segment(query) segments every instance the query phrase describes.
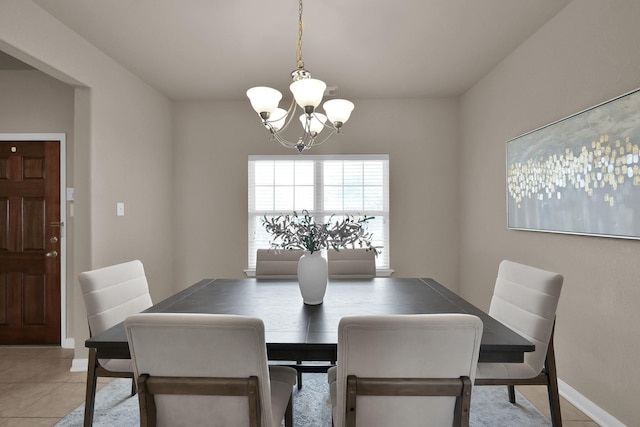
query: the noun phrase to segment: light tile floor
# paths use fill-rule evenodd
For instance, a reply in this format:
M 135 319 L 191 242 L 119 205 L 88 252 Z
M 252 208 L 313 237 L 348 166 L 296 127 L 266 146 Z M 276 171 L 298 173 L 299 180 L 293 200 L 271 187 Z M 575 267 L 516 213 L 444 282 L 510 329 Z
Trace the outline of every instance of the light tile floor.
M 28 427 L 53 426 L 60 420 L 84 401 L 86 378 L 86 372 L 70 372 L 73 355 L 73 350 L 56 347 L 8 347 L 0 346 L 0 427 Z M 108 382 L 109 378 L 99 381 L 101 386 Z
M 74 409 L 84 402 L 86 372 L 70 372 L 74 351 L 57 347 L 16 347 L 0 346 L 0 427 L 47 427 L 52 426 Z M 560 402 L 564 427 L 597 427 L 598 425 L 565 400 Z M 521 393 L 544 414 L 549 416 L 549 412 L 545 388 L 538 386 L 518 387 Z M 110 378 L 99 378 L 99 388 L 109 382 Z

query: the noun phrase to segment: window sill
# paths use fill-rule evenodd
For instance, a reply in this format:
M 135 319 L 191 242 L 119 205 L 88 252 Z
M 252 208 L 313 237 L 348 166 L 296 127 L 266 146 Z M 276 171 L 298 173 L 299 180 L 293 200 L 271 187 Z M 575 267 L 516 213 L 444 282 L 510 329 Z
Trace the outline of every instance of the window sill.
M 376 269 L 376 277 L 390 277 L 394 272 L 394 270 L 389 268 L 390 269 Z M 244 269 L 243 271 L 247 277 L 255 277 L 255 269 Z

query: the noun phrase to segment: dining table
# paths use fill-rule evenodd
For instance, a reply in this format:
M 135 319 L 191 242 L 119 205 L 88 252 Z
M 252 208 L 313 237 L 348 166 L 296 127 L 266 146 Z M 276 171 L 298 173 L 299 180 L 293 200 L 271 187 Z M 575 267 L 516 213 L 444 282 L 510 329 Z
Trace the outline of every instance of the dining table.
M 338 323 L 344 316 L 449 313 L 465 313 L 478 316 L 484 322 L 478 363 L 522 363 L 525 353 L 536 349 L 532 343 L 432 278 L 386 278 L 330 280 L 322 304 L 308 305 L 303 303 L 297 280 L 267 280 L 250 278 L 234 279 L 204 279 L 151 306 L 145 313 L 202 313 L 252 316 L 263 320 L 268 359 L 272 361 L 321 362 L 335 362 L 337 358 Z M 85 345 L 89 350 L 89 371 L 87 377 L 87 394 L 96 390 L 95 368 L 98 359 L 128 359 L 130 354 L 123 321 L 86 340 Z M 85 425 L 91 425 L 92 407 L 85 414 Z M 326 370 L 326 366 L 318 368 Z
M 261 318 L 265 325 L 265 338 L 269 360 L 335 361 L 337 356 L 337 334 L 339 321 L 342 317 L 356 315 L 419 314 L 440 313 L 465 313 L 479 316 L 483 323 L 483 334 L 480 348 L 479 363 L 495 362 L 506 363 L 516 363 L 524 361 L 524 353 L 533 351 L 536 346 L 432 278 L 387 278 L 336 280 L 329 281 L 323 303 L 318 305 L 303 304 L 296 280 L 264 280 L 244 278 L 240 279 L 204 279 L 145 310 L 151 313 L 202 313 L 244 315 Z M 130 357 L 124 322 L 120 322 L 107 330 L 86 340 L 85 346 L 95 350 L 97 358 L 114 359 L 125 359 Z

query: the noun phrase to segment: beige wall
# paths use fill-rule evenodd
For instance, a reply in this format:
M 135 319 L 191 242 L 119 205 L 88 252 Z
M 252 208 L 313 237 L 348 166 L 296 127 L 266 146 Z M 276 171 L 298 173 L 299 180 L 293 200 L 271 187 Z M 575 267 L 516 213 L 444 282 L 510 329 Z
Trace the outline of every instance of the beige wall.
M 171 150 L 171 102 L 29 1 L 17 0 L 0 0 L 0 49 L 74 87 L 74 136 L 73 161 L 75 193 L 75 229 L 73 259 L 69 261 L 74 265 L 73 275 L 82 270 L 103 266 L 135 258 L 142 259 L 149 278 L 152 297 L 157 300 L 173 293 L 171 210 L 172 183 Z M 84 341 L 88 335 L 84 307 L 80 295 L 76 295 L 72 309 L 76 314 L 73 327 L 76 344 L 76 357 L 85 357 Z M 116 202 L 124 202 L 126 215 L 120 218 L 115 215 Z
M 72 140 L 73 132 L 73 113 L 74 97 L 72 88 L 56 79 L 52 78 L 37 70 L 0 70 L 0 92 L 2 96 L 0 100 L 0 133 L 66 133 L 68 140 Z
M 366 153 L 388 153 L 390 157 L 390 247 L 391 265 L 397 277 L 430 276 L 453 288 L 457 288 L 458 229 L 457 224 L 457 193 L 449 190 L 457 188 L 458 102 L 453 99 L 408 99 L 402 100 L 355 100 L 356 107 L 341 136 L 335 136 L 325 144 L 310 150 L 307 154 Z M 248 101 L 212 101 L 208 102 L 181 102 L 174 105 L 175 135 L 174 158 L 175 184 L 175 276 L 177 285 L 186 286 L 203 277 L 244 277 L 243 271 L 247 266 L 247 156 L 251 154 L 296 154 L 268 140 L 268 134 L 260 124 Z
M 640 58 L 638 54 L 640 3 L 634 0 L 601 1 L 597 0 L 582 0 L 573 2 L 462 97 L 461 227 L 460 276 L 463 295 L 483 308 L 488 307 L 499 260 L 507 258 L 563 273 L 565 282 L 559 307 L 556 340 L 559 377 L 603 409 L 628 425 L 638 425 L 637 402 L 640 386 L 635 379 L 640 375 L 640 366 L 637 362 L 640 343 L 638 337 L 640 289 L 637 270 L 640 253 L 640 241 L 507 230 L 505 200 L 505 142 L 516 136 L 632 90 L 640 86 Z

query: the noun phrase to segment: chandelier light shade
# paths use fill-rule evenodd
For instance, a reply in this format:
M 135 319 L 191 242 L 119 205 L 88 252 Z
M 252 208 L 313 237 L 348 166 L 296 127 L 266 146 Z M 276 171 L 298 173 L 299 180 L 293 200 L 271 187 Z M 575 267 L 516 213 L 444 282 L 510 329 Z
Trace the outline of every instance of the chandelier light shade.
M 252 107 L 261 115 L 266 113 L 267 117 L 278 108 L 278 105 L 282 97 L 281 93 L 275 89 L 267 87 L 255 87 L 247 90 L 247 96 L 249 97 Z
M 299 24 L 297 52 L 297 68 L 291 73 L 292 81 L 290 87 L 293 97 L 288 110 L 278 107 L 282 97 L 281 92 L 272 88 L 261 86 L 251 88 L 246 93 L 252 107 L 259 115 L 263 124 L 271 133 L 271 139 L 276 141 L 288 148 L 296 148 L 300 154 L 307 149 L 325 142 L 336 133 L 342 133 L 342 126 L 347 122 L 354 107 L 352 102 L 341 99 L 333 99 L 325 102 L 322 107 L 325 115 L 316 110 L 322 102 L 327 83 L 320 80 L 312 78 L 310 73 L 305 69 L 302 59 L 302 38 L 303 28 L 302 13 L 303 7 L 302 0 L 299 0 Z M 298 106 L 304 112 L 299 117 L 303 132 L 296 142 L 289 142 L 281 133 L 289 126 Z M 318 135 L 326 128 L 330 133 L 321 139 L 317 139 Z
M 319 133 L 324 129 L 327 118 L 326 116 L 320 113 L 316 113 L 312 115 L 311 120 L 307 120 L 307 114 L 302 114 L 299 118 L 301 123 L 306 132 L 310 134 L 315 137 Z M 308 130 L 306 127 L 308 124 Z
M 271 114 L 269 122 L 271 128 L 277 131 L 283 128 L 285 124 L 287 117 L 287 111 L 281 108 L 276 108 L 275 111 Z M 265 127 L 269 128 L 270 127 L 265 124 Z
M 327 85 L 323 81 L 316 79 L 308 78 L 308 79 L 299 80 L 294 82 L 290 85 L 290 89 L 297 104 L 305 111 L 310 107 L 314 110 L 321 102 Z
M 351 113 L 354 108 L 354 104 L 350 101 L 339 99 L 333 99 L 335 100 L 330 100 L 324 103 L 323 107 L 329 119 L 334 126 L 335 127 L 340 128 L 349 118 Z

